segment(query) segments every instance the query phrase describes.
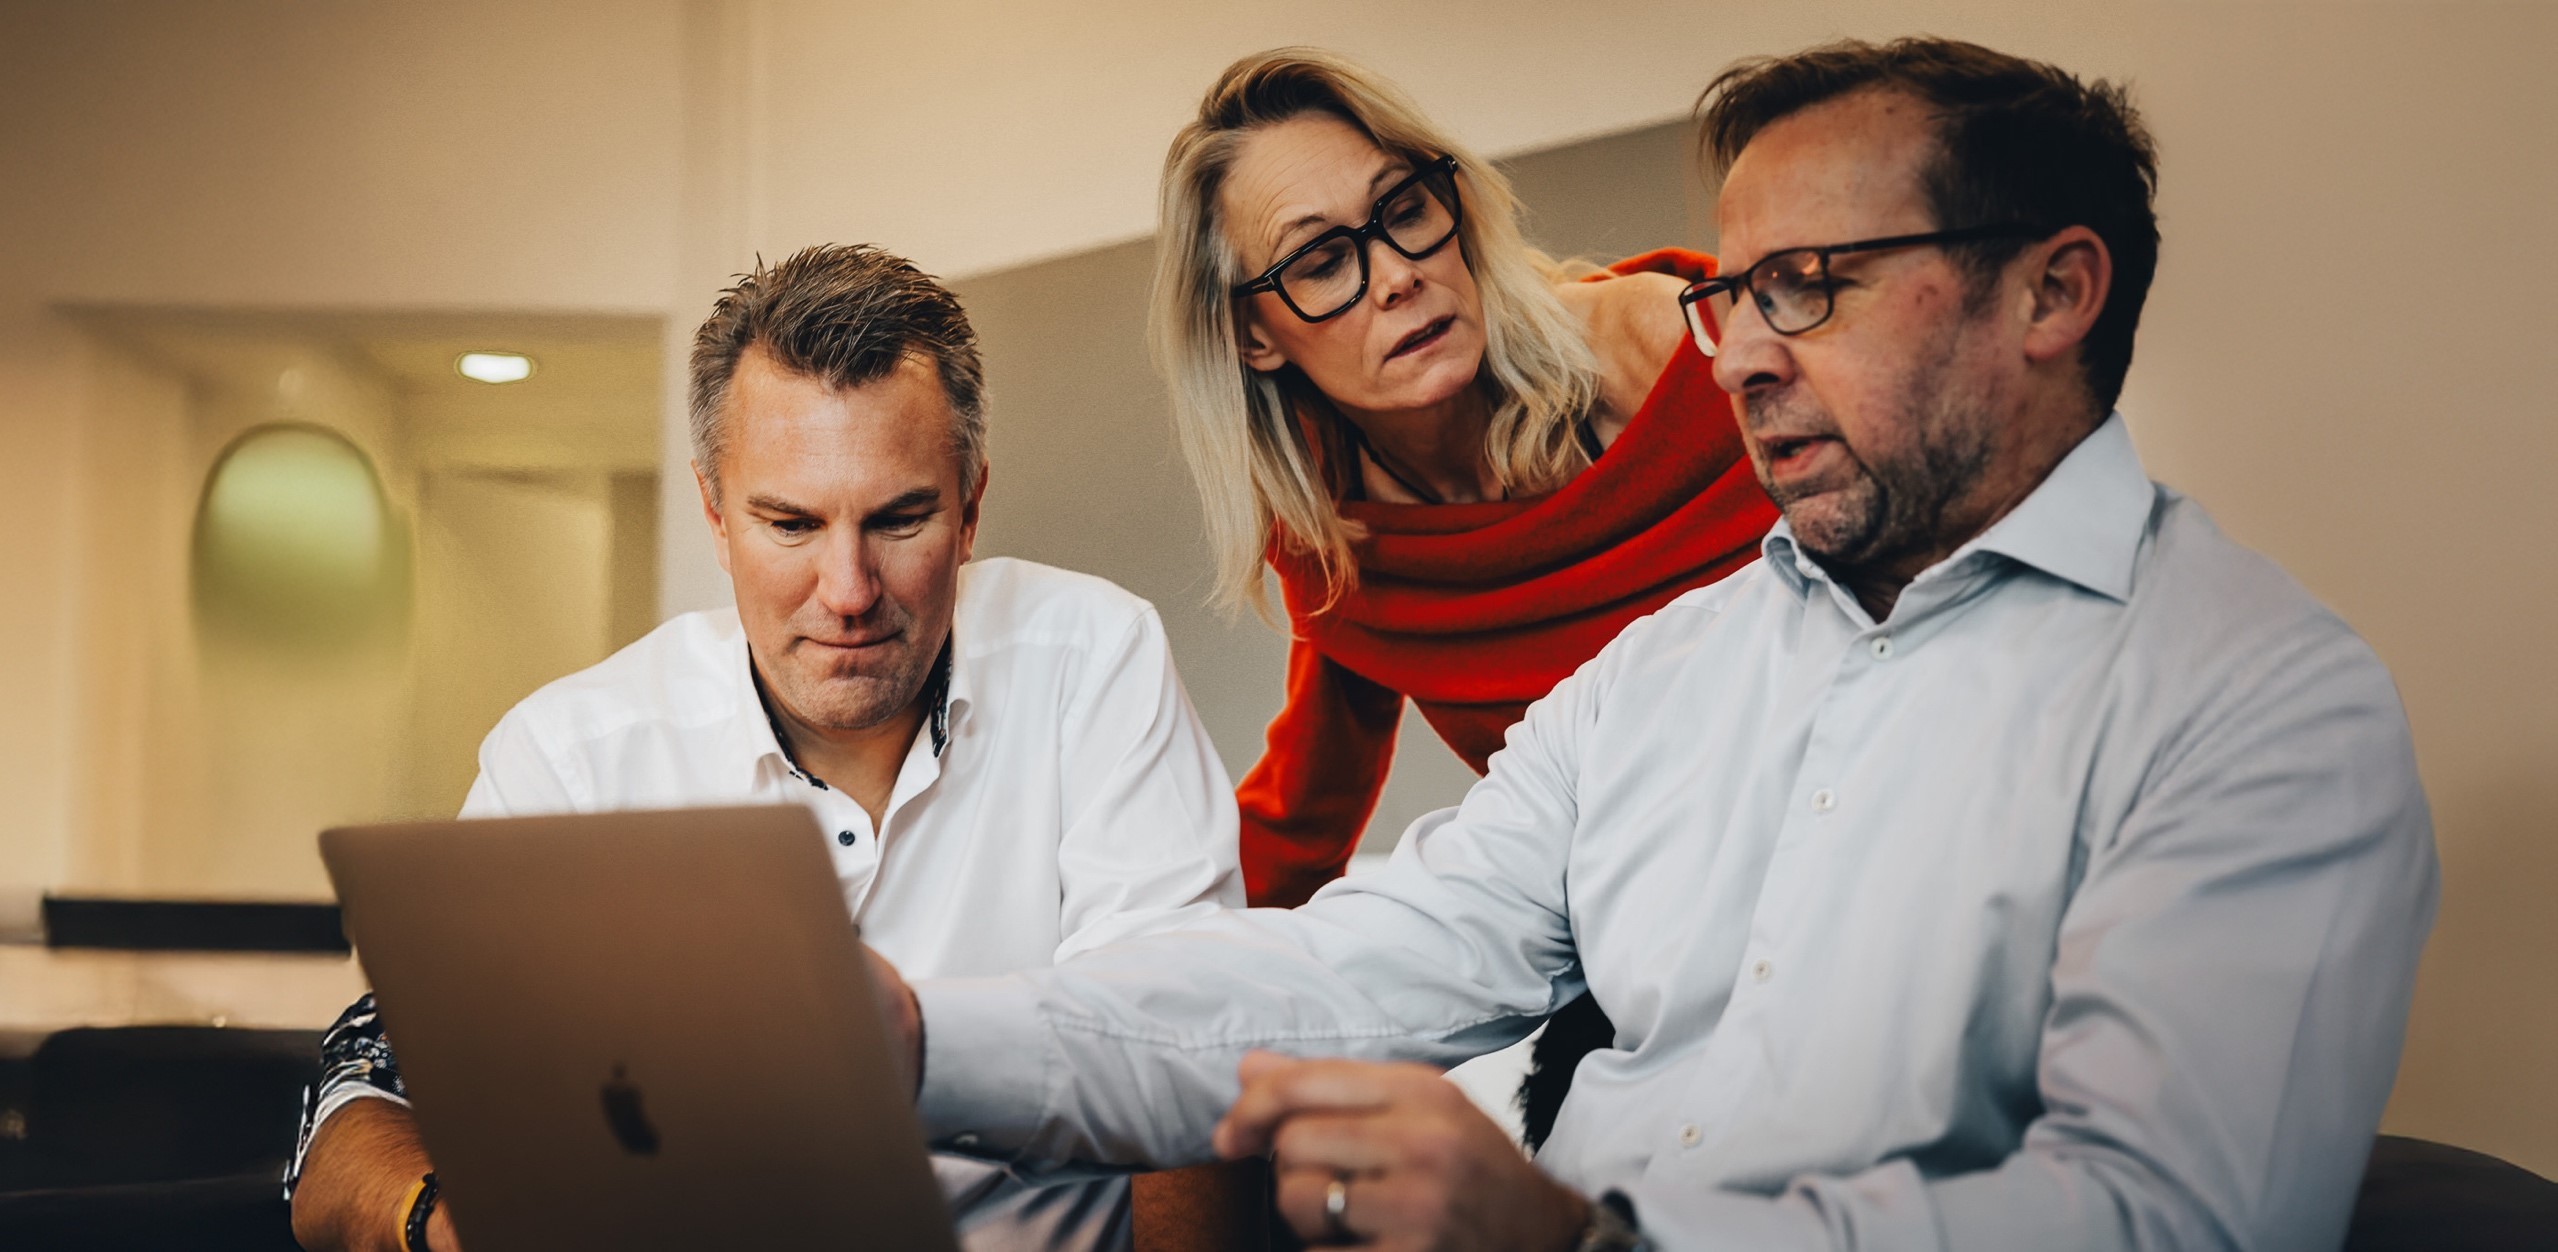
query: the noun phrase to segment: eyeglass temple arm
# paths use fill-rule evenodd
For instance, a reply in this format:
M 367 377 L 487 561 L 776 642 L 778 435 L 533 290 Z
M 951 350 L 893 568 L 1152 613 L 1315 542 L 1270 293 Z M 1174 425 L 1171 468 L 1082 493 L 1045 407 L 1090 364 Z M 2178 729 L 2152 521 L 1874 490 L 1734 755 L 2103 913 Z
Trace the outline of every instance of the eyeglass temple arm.
M 2027 223 L 2002 223 L 1976 226 L 1945 231 L 1924 232 L 1807 249 L 1824 256 L 1886 249 L 1919 244 L 1936 244 L 1970 242 L 1999 238 L 2033 237 L 2051 233 L 2055 229 Z

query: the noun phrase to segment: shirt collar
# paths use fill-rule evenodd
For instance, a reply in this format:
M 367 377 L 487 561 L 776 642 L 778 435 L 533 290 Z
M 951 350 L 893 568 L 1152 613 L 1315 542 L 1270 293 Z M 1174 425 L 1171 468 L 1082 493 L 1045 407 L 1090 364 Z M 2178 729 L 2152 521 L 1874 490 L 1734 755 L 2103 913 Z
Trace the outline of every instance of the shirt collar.
M 2117 411 L 2072 449 L 2035 489 L 2009 513 L 1942 562 L 1948 567 L 1974 551 L 1995 553 L 2118 601 L 2130 598 L 2135 564 L 2155 500 L 2155 490 L 2133 448 L 2124 420 Z M 1829 577 L 1798 544 L 1787 521 L 1780 519 L 1761 543 L 1764 560 L 1799 594 Z
M 2157 493 L 2141 464 L 2120 413 L 2112 414 L 2063 459 L 2037 488 L 2006 515 L 1965 548 L 1993 552 L 2118 601 L 2129 600 L 2140 545 L 2146 533 Z
M 955 646 L 951 635 L 946 635 L 944 644 L 927 679 L 923 697 L 930 711 L 924 725 L 930 737 L 934 757 L 938 759 L 946 749 L 950 738 L 950 715 L 957 687 L 956 676 Z

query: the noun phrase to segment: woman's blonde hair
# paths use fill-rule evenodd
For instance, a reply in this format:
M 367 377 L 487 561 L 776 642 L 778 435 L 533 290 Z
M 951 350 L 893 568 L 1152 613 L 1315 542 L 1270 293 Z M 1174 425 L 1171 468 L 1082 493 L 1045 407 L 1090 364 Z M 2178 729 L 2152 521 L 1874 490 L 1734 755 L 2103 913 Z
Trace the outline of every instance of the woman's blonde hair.
M 1317 48 L 1280 48 L 1244 57 L 1221 75 L 1169 147 L 1160 190 L 1160 230 L 1152 315 L 1153 349 L 1168 380 L 1179 438 L 1199 487 L 1217 575 L 1212 601 L 1230 610 L 1246 602 L 1267 613 L 1260 566 L 1274 539 L 1311 555 L 1326 572 L 1329 604 L 1355 584 L 1358 525 L 1342 517 L 1294 414 L 1299 407 L 1331 414 L 1329 402 L 1293 365 L 1265 374 L 1242 363 L 1235 284 L 1246 279 L 1221 223 L 1220 190 L 1244 139 L 1256 129 L 1316 111 L 1338 117 L 1385 151 L 1417 165 L 1443 155 L 1456 157 L 1463 211 L 1458 242 L 1481 294 L 1487 344 L 1478 380 L 1492 411 L 1485 448 L 1495 480 L 1513 494 L 1551 490 L 1587 462 L 1573 429 L 1598 398 L 1597 367 L 1576 322 L 1551 289 L 1562 272 L 1520 236 L 1518 204 L 1505 177 L 1431 124 L 1400 90 L 1364 68 Z

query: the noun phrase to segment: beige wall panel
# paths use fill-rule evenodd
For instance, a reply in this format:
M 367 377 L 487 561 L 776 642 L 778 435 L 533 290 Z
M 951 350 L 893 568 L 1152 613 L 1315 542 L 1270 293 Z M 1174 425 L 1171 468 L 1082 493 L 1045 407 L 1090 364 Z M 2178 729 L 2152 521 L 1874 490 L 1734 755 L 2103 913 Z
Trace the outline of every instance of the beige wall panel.
M 68 828 L 80 833 L 67 850 L 65 883 L 129 888 L 140 879 L 154 823 L 172 818 L 155 803 L 180 778 L 201 775 L 194 736 L 189 711 L 173 705 L 175 693 L 193 687 L 197 656 L 186 597 L 192 508 L 205 469 L 195 447 L 195 399 L 177 375 L 91 341 L 83 344 L 87 396 L 75 429 L 82 446 L 78 472 L 71 481 L 79 501 L 72 520 L 74 606 L 80 622 L 72 646 L 80 689 L 69 709 L 78 754 Z
M 420 583 L 414 730 L 403 808 L 425 815 L 447 815 L 459 807 L 476 772 L 476 748 L 505 710 L 542 685 L 593 663 L 607 653 L 611 613 L 612 511 L 602 483 L 453 472 L 428 476 L 421 494 Z
M 2532 637 L 2558 610 L 2543 551 L 2558 531 L 2558 496 L 2545 483 L 2558 448 L 2550 391 L 2537 368 L 2557 330 L 2558 257 L 2544 220 L 2558 193 L 2558 103 L 2544 61 L 2558 41 L 2558 9 L 2440 6 L 2354 22 L 2253 23 L 2255 39 L 2189 41 L 2172 56 L 2146 57 L 2139 87 L 2165 147 L 2163 268 L 2125 405 L 2153 474 L 2196 495 L 2237 538 L 2270 554 L 2371 641 L 2399 680 L 2435 813 L 2444 880 L 2442 915 L 2425 962 L 2390 1127 L 2481 1148 L 2558 1175 L 2558 994 L 2558 913 L 2540 904 L 2558 884 L 2557 658 Z
M 100 4 L 0 4 L 0 165 L 0 215 L 21 254 L 0 281 L 0 296 L 202 304 L 428 305 L 655 310 L 668 299 L 681 117 L 677 2 L 570 0 L 563 3 L 451 0 L 428 4 L 340 4 L 290 0 L 122 0 Z
M 681 2 L 590 0 L 532 5 L 493 0 L 447 0 L 425 5 L 349 5 L 272 0 L 207 5 L 165 0 L 70 5 L 0 0 L 0 455 L 21 520 L 0 561 L 0 893 L 88 877 L 103 864 L 75 865 L 69 841 L 81 690 L 76 666 L 82 398 L 89 385 L 76 333 L 46 310 L 66 302 L 327 307 L 460 306 L 660 311 L 672 292 L 683 118 Z
M 661 547 L 660 489 L 659 474 L 652 468 L 646 471 L 615 473 L 608 479 L 610 531 L 609 576 L 609 624 L 604 642 L 607 648 L 616 650 L 647 634 L 660 623 L 658 570 Z
M 73 550 L 80 502 L 78 412 L 86 400 L 83 374 L 75 365 L 84 345 L 67 327 L 0 308 L 0 495 L 10 502 L 11 534 L 0 546 L 0 919 L 26 912 L 34 894 L 60 877 L 64 864 L 63 832 L 69 820 L 76 730 L 72 715 L 78 680 L 71 663 L 77 600 Z
M 329 893 L 312 838 L 324 826 L 377 818 L 391 808 L 402 766 L 398 745 L 408 702 L 409 634 L 396 627 L 348 648 L 250 642 L 197 631 L 188 589 L 186 544 L 179 543 L 167 569 L 134 588 L 135 600 L 168 626 L 158 650 L 164 661 L 139 778 L 148 806 L 138 857 L 115 878 L 81 885 L 118 894 L 325 898 Z M 257 368 L 205 388 L 192 407 L 188 458 L 160 507 L 175 511 L 182 534 L 190 534 L 196 503 L 217 457 L 242 434 L 272 422 L 322 425 L 352 441 L 376 467 L 395 526 L 412 527 L 418 499 L 395 417 L 395 397 L 376 375 L 323 353 L 281 349 Z M 89 762 L 96 787 L 133 786 L 129 763 L 105 756 Z M 98 491 L 115 491 L 115 464 L 102 458 Z

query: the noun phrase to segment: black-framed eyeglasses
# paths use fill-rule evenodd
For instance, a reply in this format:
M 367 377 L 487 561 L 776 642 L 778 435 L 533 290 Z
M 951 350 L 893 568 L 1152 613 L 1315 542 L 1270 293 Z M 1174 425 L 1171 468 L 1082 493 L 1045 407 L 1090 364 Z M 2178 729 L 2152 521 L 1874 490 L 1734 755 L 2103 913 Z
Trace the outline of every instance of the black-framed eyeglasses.
M 1743 270 L 1691 284 L 1678 299 L 1693 340 L 1707 356 L 1718 350 L 1701 305 L 1713 300 L 1716 323 L 1728 321 L 1741 292 L 1747 292 L 1771 331 L 1784 335 L 1798 335 L 1824 324 L 1834 312 L 1835 284 L 1830 275 L 1830 258 L 1835 255 L 1927 245 L 1943 245 L 2006 238 L 2039 238 L 2058 228 L 2024 223 L 2003 223 L 1783 250 L 1772 253 Z
M 1441 156 L 1422 165 L 1378 198 L 1366 223 L 1358 227 L 1334 226 L 1285 256 L 1256 277 L 1231 288 L 1236 298 L 1274 290 L 1291 312 L 1306 322 L 1321 322 L 1347 311 L 1365 295 L 1370 273 L 1368 242 L 1381 239 L 1404 258 L 1418 261 L 1434 253 L 1455 237 L 1462 220 L 1462 207 L 1454 175 L 1459 165 L 1453 156 Z

